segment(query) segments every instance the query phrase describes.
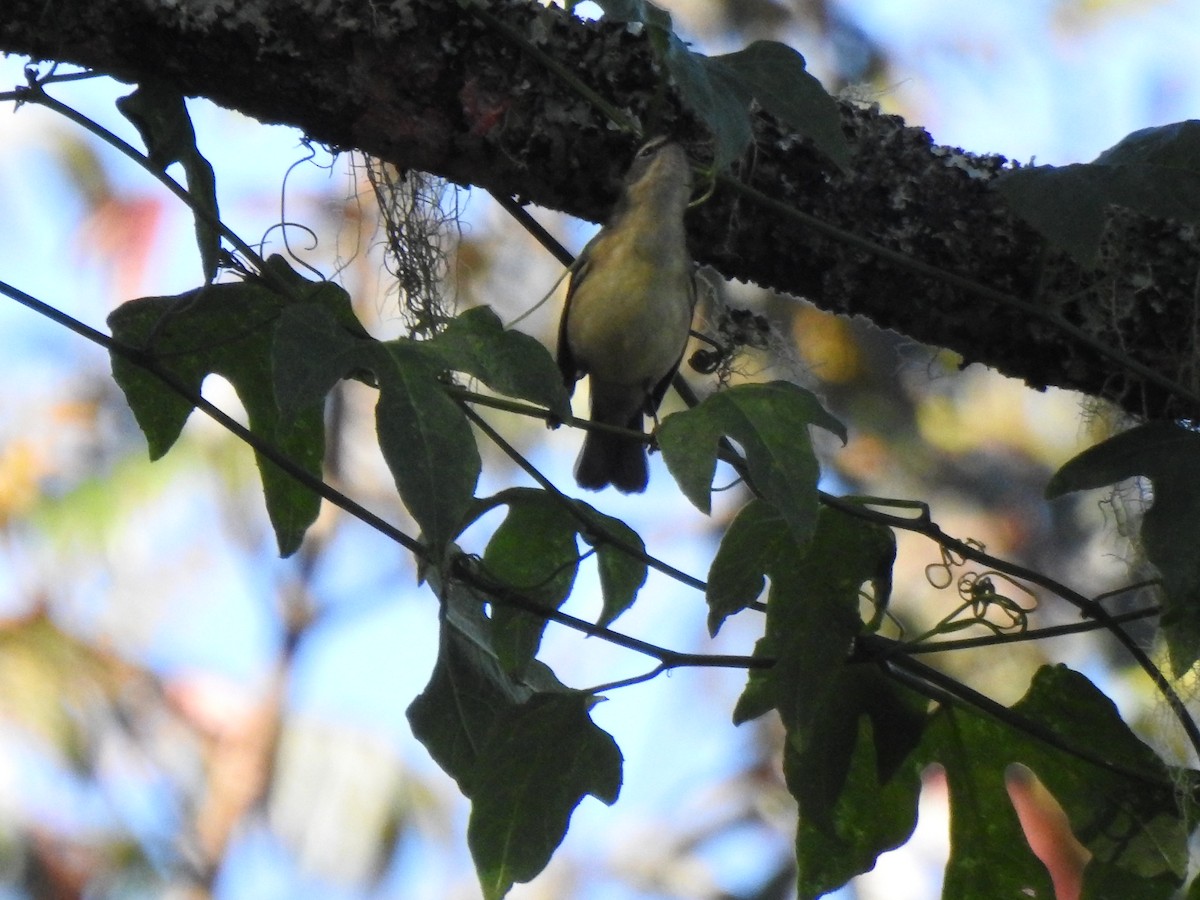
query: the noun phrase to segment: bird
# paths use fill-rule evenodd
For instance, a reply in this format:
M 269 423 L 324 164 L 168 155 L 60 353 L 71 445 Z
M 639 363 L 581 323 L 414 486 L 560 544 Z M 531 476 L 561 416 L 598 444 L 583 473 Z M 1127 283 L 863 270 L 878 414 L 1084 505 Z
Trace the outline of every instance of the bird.
M 692 260 L 688 252 L 684 218 L 691 197 L 691 168 L 682 146 L 665 137 L 655 137 L 640 147 L 625 177 L 622 193 L 608 221 L 580 254 L 571 277 L 559 329 L 557 361 L 569 393 L 584 375 L 590 379 L 590 422 L 643 433 L 643 415 L 654 415 L 681 360 L 688 340 L 696 297 Z M 645 441 L 633 436 L 595 428 L 588 430 L 574 472 L 576 482 L 585 489 L 600 490 L 611 484 L 621 493 L 638 493 L 647 489 L 648 475 Z

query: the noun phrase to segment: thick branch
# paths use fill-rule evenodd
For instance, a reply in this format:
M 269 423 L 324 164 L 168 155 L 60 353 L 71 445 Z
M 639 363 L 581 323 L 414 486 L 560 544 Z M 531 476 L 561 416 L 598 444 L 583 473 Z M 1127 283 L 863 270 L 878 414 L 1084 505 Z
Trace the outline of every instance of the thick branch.
M 147 73 L 169 78 L 186 94 L 204 96 L 266 122 L 288 123 L 333 148 L 358 148 L 390 161 L 593 219 L 602 217 L 637 138 L 622 133 L 528 52 L 453 0 L 340 0 L 249 0 L 227 5 L 204 0 L 6 0 L 0 50 L 79 64 L 132 81 Z M 1106 345 L 1193 390 L 1198 241 L 1191 229 L 1120 214 L 1109 223 L 1102 270 L 1088 272 L 1045 248 L 1037 236 L 1010 216 L 988 182 L 1007 161 L 935 146 L 927 134 L 893 117 L 847 106 L 843 117 L 854 155 L 848 173 L 837 172 L 805 143 L 761 118 L 754 153 L 739 176 L 772 198 L 830 225 L 976 283 L 1039 302 Z M 1041 318 L 867 251 L 723 189 L 690 222 L 696 256 L 725 274 L 808 298 L 827 309 L 860 315 L 929 343 L 944 346 L 1040 387 L 1054 384 L 1113 399 L 1135 414 L 1198 416 L 1200 411 Z M 586 24 L 527 2 L 494 2 L 489 9 L 622 110 L 630 110 L 649 131 L 671 131 L 703 156 L 704 133 L 659 86 L 662 79 L 643 39 L 624 26 Z

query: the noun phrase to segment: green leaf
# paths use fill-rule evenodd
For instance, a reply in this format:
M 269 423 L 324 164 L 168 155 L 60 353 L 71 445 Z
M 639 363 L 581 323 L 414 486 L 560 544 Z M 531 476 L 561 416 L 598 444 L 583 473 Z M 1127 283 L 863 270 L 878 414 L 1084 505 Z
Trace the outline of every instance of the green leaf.
M 770 563 L 794 544 L 794 538 L 781 515 L 768 503 L 755 498 L 740 510 L 724 533 L 708 574 L 706 589 L 706 601 L 709 607 L 708 625 L 710 634 L 715 636 L 725 618 L 746 608 L 760 596 L 765 583 L 765 574 Z
M 579 555 L 576 539 L 576 521 L 560 499 L 543 490 L 515 489 L 502 494 L 509 510 L 507 516 L 491 537 L 482 559 L 487 574 L 549 610 L 557 610 L 571 592 L 578 566 Z M 520 673 L 536 655 L 547 619 L 520 609 L 497 602 L 492 613 L 497 655 L 508 672 Z
M 1196 553 L 1196 536 L 1200 531 L 1200 444 L 1199 434 L 1163 421 L 1132 428 L 1074 457 L 1053 476 L 1045 492 L 1050 500 L 1069 492 L 1102 487 L 1139 475 L 1149 478 L 1153 486 L 1154 504 L 1143 516 L 1140 537 L 1146 557 L 1162 574 L 1164 612 L 1161 621 L 1175 676 L 1180 678 L 1200 657 L 1200 554 Z
M 587 713 L 594 700 L 583 693 L 538 694 L 518 707 L 505 709 L 497 719 L 479 757 L 478 776 L 474 782 L 468 841 L 485 898 L 496 900 L 504 896 L 515 882 L 527 882 L 540 873 L 565 835 L 572 812 L 587 794 L 609 805 L 616 801 L 622 781 L 622 756 L 611 736 L 594 725 Z
M 326 307 L 314 304 L 306 304 L 284 309 L 276 330 L 274 345 L 274 388 L 277 404 L 284 415 L 289 416 L 310 405 L 323 402 L 336 383 L 363 364 L 364 354 L 363 341 L 344 331 L 333 312 Z
M 803 544 L 812 530 L 817 510 L 819 470 L 807 426 L 817 425 L 846 440 L 845 427 L 826 411 L 811 392 L 790 383 L 780 381 L 764 384 L 744 385 L 713 394 L 695 408 L 665 418 L 656 435 L 668 468 L 689 500 L 703 512 L 708 513 L 720 439 L 725 435 L 739 443 L 746 457 L 750 478 L 761 493 L 782 514 L 797 541 Z
M 474 789 L 481 754 L 497 718 L 504 709 L 516 706 L 533 696 L 533 691 L 525 682 L 511 677 L 501 665 L 492 646 L 492 623 L 483 613 L 483 601 L 458 584 L 450 587 L 444 603 L 437 662 L 429 683 L 408 708 L 407 715 L 413 733 L 443 770 L 454 779 L 465 796 L 470 797 Z
M 750 91 L 741 84 L 735 73 L 704 55 L 694 52 L 674 33 L 670 14 L 645 0 L 598 0 L 598 4 L 604 11 L 606 20 L 617 22 L 634 22 L 645 26 L 651 48 L 673 78 L 685 103 L 702 120 L 713 136 L 715 145 L 714 164 L 719 171 L 739 157 L 751 141 L 752 135 L 749 113 Z
M 754 657 L 774 659 L 771 668 L 752 670 L 746 693 L 735 708 L 734 721 L 738 724 L 762 712 L 765 704 L 779 711 L 791 745 L 809 772 L 808 785 L 816 793 L 799 798 L 806 814 L 818 821 L 826 820 L 845 775 L 863 707 L 847 699 L 852 677 L 847 670 L 849 654 L 862 625 L 859 613 L 860 588 L 878 572 L 882 561 L 894 557 L 894 539 L 889 531 L 827 508 L 820 511 L 817 528 L 808 547 L 780 542 L 775 557 L 766 561 L 765 572 L 771 579 L 764 637 L 755 648 Z
M 838 888 L 855 876 L 873 868 L 879 854 L 907 842 L 915 827 L 921 782 L 918 766 L 909 765 L 892 777 L 881 777 L 875 750 L 880 735 L 868 719 L 863 721 L 848 752 L 849 760 L 846 776 L 826 824 L 822 826 L 802 813 L 799 818 L 795 845 L 798 868 L 797 890 L 800 898 L 816 898 Z M 789 742 L 784 745 L 783 771 L 790 791 L 797 797 L 804 793 L 811 771 Z M 894 690 L 877 672 L 871 672 L 879 685 L 890 692 Z
M 323 404 L 314 402 L 282 417 L 274 399 L 271 365 L 274 328 L 282 309 L 289 301 L 256 277 L 242 282 L 212 285 L 177 296 L 143 298 L 125 303 L 108 317 L 115 340 L 142 351 L 158 366 L 197 395 L 207 374 L 219 374 L 231 382 L 247 412 L 251 431 L 280 450 L 316 478 L 320 478 L 324 448 Z M 192 404 L 166 387 L 157 377 L 120 355 L 112 355 L 112 370 L 147 440 L 152 460 L 160 458 L 175 443 L 192 409 Z M 319 510 L 320 498 L 267 460 L 256 454 L 267 506 L 281 554 L 293 553 Z
M 1171 218 L 1188 223 L 1200 223 L 1200 121 L 1186 121 L 1134 132 L 1090 163 L 1064 166 L 1033 166 L 1005 172 L 994 183 L 1017 213 L 1049 239 L 1085 265 L 1095 265 L 1108 207 L 1116 204 L 1153 217 Z
M 198 150 L 194 132 L 182 93 L 163 80 L 148 77 L 142 80 L 135 92 L 117 100 L 117 108 L 138 130 L 147 148 L 150 161 L 163 173 L 171 164 L 179 163 L 183 169 L 190 199 L 193 205 L 195 233 L 206 282 L 211 282 L 216 276 L 220 262 L 221 236 L 215 223 L 219 221 L 214 170 Z
M 311 304 L 326 310 L 331 314 L 341 328 L 352 336 L 367 339 L 368 334 L 355 314 L 350 296 L 341 286 L 328 280 L 312 281 L 295 271 L 283 256 L 274 253 L 265 262 L 264 281 L 273 285 L 297 305 Z
M 926 730 L 924 743 L 944 769 L 950 800 L 950 855 L 944 877 L 943 898 L 1021 897 L 1051 898 L 1055 895 L 1046 868 L 1031 851 L 1006 790 L 1005 771 L 1024 742 L 1012 730 L 984 717 L 951 707 L 940 710 Z
M 1092 859 L 1084 869 L 1081 896 L 1082 900 L 1170 900 L 1178 896 L 1178 881 L 1171 876 L 1146 877 L 1129 872 L 1114 866 L 1105 864 Z M 1189 892 L 1188 897 L 1194 896 Z
M 1176 888 L 1181 885 L 1188 866 L 1187 840 L 1189 828 L 1177 801 L 1178 779 L 1159 757 L 1130 730 L 1111 700 L 1082 675 L 1062 665 L 1043 667 L 1036 673 L 1028 693 L 1012 710 L 1048 728 L 1068 745 L 1100 752 L 1106 761 L 1125 770 L 1129 775 L 1082 762 L 1040 742 L 1032 742 L 1020 761 L 1029 766 L 1063 806 L 1076 834 L 1099 861 L 1145 879 L 1168 878 Z
M 381 393 L 376 407 L 377 431 L 381 450 L 405 505 L 420 526 L 425 540 L 437 551 L 457 535 L 470 508 L 481 469 L 481 462 L 473 433 L 464 412 L 446 394 L 438 380 L 438 371 L 431 366 L 428 357 L 414 341 L 400 340 L 372 346 L 364 356 L 364 365 L 376 373 Z
M 281 318 L 274 349 L 276 360 L 275 391 L 279 407 L 287 413 L 301 405 L 322 399 L 339 379 L 366 369 L 374 374 L 380 393 L 376 408 L 376 423 L 380 447 L 404 503 L 435 552 L 459 533 L 470 509 L 481 466 L 473 432 L 462 410 L 445 392 L 441 379 L 441 363 L 418 342 L 405 339 L 382 343 L 355 334 L 343 326 L 342 319 L 325 296 L 321 305 L 314 303 L 287 311 Z
M 492 622 L 484 615 L 482 599 L 455 583 L 445 592 L 438 662 L 428 685 L 409 707 L 408 716 L 413 732 L 443 769 L 453 777 L 472 804 L 468 840 L 485 897 L 502 898 L 514 882 L 530 880 L 542 870 L 565 834 L 571 813 L 588 793 L 609 804 L 615 801 L 621 785 L 622 757 L 611 737 L 593 724 L 588 713 L 594 701 L 590 696 L 563 688 L 548 669 L 535 661 L 520 680 L 505 670 L 495 653 Z
M 923 702 L 903 693 L 876 668 L 850 661 L 850 653 L 863 626 L 859 614 L 860 589 L 895 557 L 892 532 L 827 508 L 821 510 L 810 545 L 801 547 L 781 523 L 767 540 L 776 551 L 752 566 L 771 578 L 765 634 L 755 647 L 754 657 L 773 660 L 772 667 L 753 670 L 733 715 L 737 724 L 775 708 L 786 729 L 785 774 L 801 811 L 796 845 L 801 897 L 817 897 L 872 866 L 878 854 L 903 842 L 913 829 L 919 781 L 916 769 L 903 765 L 918 742 L 924 722 Z M 765 504 L 748 513 L 752 525 L 765 524 L 767 508 Z
M 692 51 L 673 31 L 671 15 L 644 0 L 597 0 L 608 21 L 640 23 L 646 27 L 650 44 L 673 78 L 686 105 L 701 119 L 715 138 L 714 167 L 722 171 L 745 151 L 753 137 L 750 110 L 752 100 L 757 100 L 768 112 L 813 141 L 817 148 L 844 169 L 850 156 L 836 102 L 806 69 L 805 58 L 789 46 L 773 41 L 758 41 L 735 53 L 712 57 Z
M 529 585 L 541 585 L 528 595 L 537 596 L 540 590 L 549 590 L 548 605 L 557 608 L 565 597 L 558 597 L 554 588 L 561 580 L 568 592 L 577 571 L 579 558 L 576 534 L 595 550 L 603 604 L 597 624 L 607 626 L 632 605 L 647 576 L 644 543 L 638 534 L 622 521 L 601 513 L 582 500 L 564 501 L 541 490 L 514 488 L 503 491 L 486 501 L 480 501 L 467 517 L 468 523 L 496 505 L 507 504 L 514 508 L 525 507 L 527 511 L 511 523 L 507 519 L 502 527 L 507 533 L 499 543 L 494 535 L 488 553 L 501 553 L 513 560 L 511 570 L 505 563 L 489 567 L 489 572 L 517 590 Z
M 715 144 L 714 166 L 718 171 L 726 168 L 743 153 L 753 136 L 749 114 L 751 92 L 739 81 L 735 73 L 711 58 L 690 50 L 672 33 L 667 41 L 664 62 L 678 86 L 684 102 L 704 123 L 713 135 Z
M 967 709 L 943 708 L 925 733 L 920 756 L 943 765 L 950 793 L 951 821 L 951 855 L 946 874 L 944 897 L 1054 896 L 1046 871 L 1030 850 L 1007 794 L 1005 776 L 1009 766 L 1016 762 L 1032 770 L 1065 810 L 1073 831 L 1103 868 L 1112 867 L 1127 885 L 1143 878 L 1146 892 L 1122 896 L 1103 892 L 1092 896 L 1166 897 L 1183 882 L 1187 867 L 1188 826 L 1176 800 L 1176 778 L 1149 748 L 1136 738 L 1119 716 L 1113 704 L 1084 677 L 1059 664 L 1038 670 L 1025 697 L 1012 707 L 1013 715 L 1064 744 L 1104 758 L 1106 766 L 1084 759 L 1030 735 L 1011 724 Z
M 532 337 L 516 330 L 505 330 L 499 318 L 490 307 L 475 307 L 464 312 L 451 321 L 443 332 L 421 346 L 436 356 L 446 368 L 472 375 L 503 395 L 528 400 L 547 407 L 560 416 L 570 416 L 570 400 L 557 365 L 545 347 Z
M 710 65 L 722 67 L 738 85 L 774 116 L 812 140 L 819 150 L 844 169 L 849 163 L 849 146 L 842 131 L 841 116 L 837 103 L 816 78 L 807 72 L 804 56 L 781 42 L 760 40 L 737 52 L 711 58 Z
M 648 567 L 645 561 L 645 546 L 640 536 L 623 521 L 599 512 L 583 501 L 576 500 L 576 507 L 592 525 L 579 531 L 581 537 L 595 549 L 603 602 L 602 611 L 597 623 L 601 626 L 608 626 L 632 605 L 647 577 Z M 636 555 L 627 551 L 627 547 L 636 551 Z

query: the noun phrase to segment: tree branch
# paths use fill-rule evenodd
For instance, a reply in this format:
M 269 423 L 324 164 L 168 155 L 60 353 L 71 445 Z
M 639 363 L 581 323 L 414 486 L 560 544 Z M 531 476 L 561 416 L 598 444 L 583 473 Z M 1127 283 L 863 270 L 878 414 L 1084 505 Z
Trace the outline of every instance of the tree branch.
M 488 7 L 508 28 L 495 28 L 454 0 L 410 0 L 385 5 L 359 0 L 330 4 L 309 0 L 248 0 L 227 10 L 204 0 L 133 4 L 117 0 L 8 0 L 0 31 L 0 50 L 93 67 L 129 81 L 149 72 L 172 81 L 186 94 L 204 96 L 267 122 L 285 123 L 334 148 L 359 148 L 383 159 L 594 220 L 604 217 L 637 138 L 619 129 L 561 73 L 567 71 L 610 104 L 683 139 L 696 158 L 705 158 L 705 134 L 674 96 L 658 97 L 662 76 L 645 39 L 623 25 L 579 22 L 559 10 L 513 0 L 492 0 Z M 820 231 L 725 187 L 689 220 L 695 256 L 727 275 L 811 299 L 825 309 L 858 315 L 1023 379 L 1036 388 L 1054 384 L 1114 400 L 1135 415 L 1196 417 L 1194 343 L 1200 241 L 1191 229 L 1122 212 L 1110 216 L 1099 267 L 1088 271 L 1046 246 L 1034 232 L 1013 218 L 989 183 L 1008 161 L 936 146 L 927 133 L 892 116 L 846 104 L 842 116 L 853 159 L 847 172 L 837 171 L 806 142 L 764 115 L 757 118 L 755 147 L 737 174 L 744 183 L 830 226 Z M 1053 315 L 1042 319 L 962 286 L 967 281 L 1046 307 Z M 920 264 L 913 268 L 862 248 L 864 240 Z M 1136 366 L 1123 365 L 1095 349 L 1097 344 L 1116 349 Z M 524 49 L 505 30 L 527 36 Z M 545 53 L 566 69 L 546 67 Z

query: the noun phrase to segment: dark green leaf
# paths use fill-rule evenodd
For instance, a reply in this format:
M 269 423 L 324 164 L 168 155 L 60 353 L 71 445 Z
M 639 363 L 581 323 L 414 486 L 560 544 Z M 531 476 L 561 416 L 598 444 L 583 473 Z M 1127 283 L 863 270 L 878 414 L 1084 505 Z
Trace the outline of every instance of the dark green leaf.
M 348 293 L 336 283 L 325 280 L 312 282 L 294 270 L 284 257 L 276 253 L 266 259 L 263 281 L 274 286 L 296 304 L 311 304 L 329 311 L 343 330 L 352 336 L 365 339 L 369 336 L 354 312 L 352 301 Z
M 751 141 L 752 133 L 749 115 L 750 92 L 737 78 L 735 74 L 709 57 L 692 51 L 672 33 L 668 42 L 664 60 L 680 91 L 681 96 L 694 113 L 703 121 L 713 135 L 715 144 L 714 165 L 717 170 L 724 169 L 741 155 Z
M 846 440 L 845 428 L 823 408 L 812 393 L 791 383 L 781 382 L 740 386 L 713 394 L 696 408 L 667 417 L 656 434 L 667 465 L 687 498 L 706 514 L 710 509 L 710 496 L 720 439 L 726 435 L 738 443 L 744 452 L 753 483 L 783 516 L 799 544 L 804 542 L 812 530 L 817 510 L 819 468 L 812 447 L 808 427 L 815 424 Z
M 759 597 L 764 587 L 766 571 L 772 561 L 778 558 L 789 546 L 794 547 L 794 538 L 782 516 L 768 503 L 755 499 L 742 508 L 726 530 L 709 571 L 706 589 L 706 600 L 709 606 L 708 628 L 714 637 L 725 618 L 746 608 Z
M 1186 900 L 1200 900 L 1200 875 L 1197 875 L 1192 881 L 1186 894 Z M 1086 888 L 1087 877 L 1087 873 L 1085 869 L 1085 886 Z
M 363 364 L 366 357 L 362 341 L 344 330 L 333 313 L 326 307 L 314 304 L 302 304 L 283 310 L 276 332 L 274 347 L 274 383 L 276 400 L 281 411 L 286 416 L 293 415 L 298 410 L 323 401 L 336 383 Z
M 1174 219 L 1189 223 L 1200 223 L 1200 121 L 1187 121 L 1143 130 L 1130 135 L 1090 163 L 1064 166 L 1035 166 L 1004 172 L 995 184 L 1015 210 L 1040 232 L 1086 265 L 1094 265 L 1109 205 L 1128 207 L 1149 216 Z
M 1200 469 L 1200 434 L 1160 421 L 1128 430 L 1080 454 L 1064 465 L 1052 478 L 1045 492 L 1049 499 L 1074 491 L 1103 487 L 1138 475 L 1150 478 L 1154 489 L 1154 504 L 1143 516 L 1140 538 L 1146 557 L 1162 573 L 1164 614 L 1161 622 L 1170 652 L 1171 664 L 1177 678 L 1187 671 L 1200 656 L 1200 555 L 1196 551 L 1196 535 L 1200 533 L 1200 481 L 1196 474 Z
M 503 709 L 481 751 L 473 790 L 468 842 L 485 897 L 491 900 L 502 898 L 515 882 L 526 882 L 541 872 L 565 835 L 570 816 L 583 798 L 590 794 L 608 805 L 616 801 L 622 780 L 622 757 L 612 737 L 593 724 L 588 713 L 593 699 L 580 693 L 540 694 L 519 706 Z
M 644 543 L 639 535 L 623 521 L 601 513 L 582 501 L 576 501 L 576 507 L 592 524 L 580 531 L 580 536 L 595 549 L 604 607 L 597 623 L 602 626 L 607 626 L 632 605 L 647 576 Z M 632 548 L 637 554 L 630 553 L 626 548 Z
M 461 408 L 446 394 L 441 379 L 443 362 L 421 343 L 405 339 L 382 344 L 366 337 L 339 294 L 327 291 L 313 294 L 310 303 L 288 310 L 281 318 L 275 345 L 275 390 L 279 407 L 285 411 L 323 398 L 339 379 L 364 370 L 374 373 L 380 392 L 376 410 L 377 430 L 383 455 L 392 473 L 402 500 L 435 550 L 453 538 L 463 526 L 470 508 L 481 465 L 473 433 Z
M 1051 897 L 1055 895 L 1046 869 L 1031 851 L 1006 790 L 1005 770 L 1023 743 L 1013 731 L 985 717 L 946 707 L 937 713 L 925 733 L 925 744 L 944 770 L 950 797 L 950 831 L 951 851 L 944 877 L 943 898 Z
M 844 169 L 849 163 L 849 148 L 842 130 L 840 112 L 837 104 L 817 79 L 807 72 L 804 57 L 787 45 L 774 41 L 759 40 L 736 52 L 711 58 L 711 64 L 723 67 L 745 92 L 754 97 L 768 112 L 810 139 L 827 156 Z
M 1047 874 L 1028 847 L 1006 789 L 1006 771 L 1014 762 L 1030 769 L 1064 808 L 1073 830 L 1101 866 L 1120 870 L 1113 883 L 1131 883 L 1144 878 L 1148 897 L 1169 896 L 1163 886 L 1179 887 L 1186 872 L 1188 827 L 1177 802 L 1175 778 L 1154 753 L 1133 735 L 1110 701 L 1085 678 L 1061 665 L 1040 668 L 1025 697 L 1011 708 L 1015 718 L 1031 729 L 1053 736 L 1058 747 L 1008 723 L 965 709 L 943 708 L 926 731 L 920 755 L 944 767 L 950 792 L 952 853 L 946 874 L 945 897 L 1053 896 Z M 1080 753 L 1103 758 L 1105 765 L 1074 755 L 1061 747 L 1078 748 Z
M 853 877 L 873 868 L 879 854 L 902 844 L 911 836 L 916 823 L 920 784 L 919 768 L 910 764 L 893 777 L 881 777 L 876 757 L 876 745 L 880 736 L 869 720 L 862 720 L 853 743 L 845 748 L 849 757 L 847 771 L 831 814 L 824 825 L 801 813 L 796 836 L 796 855 L 798 866 L 797 888 L 800 899 L 816 898 L 843 885 Z M 790 791 L 797 797 L 809 792 L 806 783 L 814 775 L 789 741 L 784 748 L 783 769 Z M 891 687 L 876 672 L 871 671 L 879 685 L 890 691 Z
M 862 628 L 859 612 L 860 590 L 895 556 L 892 533 L 829 508 L 821 510 L 810 545 L 801 547 L 783 524 L 761 538 L 776 551 L 735 576 L 749 582 L 753 568 L 771 579 L 765 635 L 756 646 L 754 656 L 775 662 L 770 668 L 753 670 L 733 715 L 738 724 L 773 708 L 778 711 L 786 730 L 785 773 L 801 812 L 796 848 L 801 896 L 817 896 L 872 866 L 878 854 L 902 842 L 913 829 L 917 793 L 917 770 L 903 763 L 918 742 L 925 719 L 921 703 L 896 689 L 875 667 L 850 662 L 850 653 Z M 749 512 L 746 527 L 766 528 L 768 507 L 764 504 Z
M 1177 781 L 1159 757 L 1129 730 L 1112 701 L 1080 674 L 1062 665 L 1042 667 L 1035 676 L 1028 694 L 1013 707 L 1014 712 L 1042 724 L 1070 746 L 1099 752 L 1107 762 L 1131 774 L 1126 774 L 1079 761 L 1040 742 L 1033 742 L 1020 761 L 1031 768 L 1064 808 L 1077 835 L 1099 861 L 1146 879 L 1169 878 L 1175 887 L 1180 887 L 1188 865 L 1187 842 L 1188 828 L 1177 801 Z
M 815 793 L 799 798 L 804 814 L 819 822 L 827 821 L 846 772 L 863 708 L 848 699 L 847 660 L 862 625 L 859 613 L 860 589 L 880 569 L 880 562 L 895 553 L 891 532 L 828 508 L 821 510 L 811 543 L 806 547 L 780 542 L 777 554 L 764 568 L 771 581 L 764 638 L 755 649 L 755 656 L 775 660 L 771 668 L 754 670 L 749 678 L 748 697 L 738 702 L 734 715 L 735 723 L 745 721 L 767 697 L 780 715 L 791 743 L 810 775 L 806 783 Z
M 750 92 L 740 83 L 734 72 L 720 65 L 713 65 L 710 58 L 693 51 L 674 33 L 670 14 L 644 0 L 601 0 L 597 3 L 604 11 L 606 20 L 621 22 L 637 22 L 646 26 L 649 43 L 674 80 L 685 103 L 705 124 L 713 135 L 715 145 L 714 164 L 717 169 L 724 169 L 746 149 L 752 137 L 749 115 Z
M 848 151 L 836 102 L 806 69 L 803 56 L 785 45 L 774 41 L 758 41 L 735 53 L 711 57 L 692 51 L 673 31 L 669 14 L 643 0 L 602 0 L 599 4 L 610 21 L 639 22 L 647 27 L 650 44 L 673 78 L 685 103 L 704 123 L 715 138 L 714 167 L 721 171 L 744 152 L 752 138 L 750 110 L 752 98 L 790 127 L 811 139 L 821 151 L 843 168 L 848 162 Z
M 143 351 L 161 368 L 197 394 L 206 374 L 219 374 L 231 382 L 247 412 L 251 430 L 319 479 L 324 445 L 323 403 L 314 402 L 283 418 L 275 402 L 271 368 L 274 327 L 287 300 L 258 278 L 236 283 L 212 285 L 177 296 L 145 298 L 126 303 L 110 314 L 108 322 L 117 341 Z M 158 378 L 121 356 L 113 354 L 113 373 L 147 439 L 152 460 L 160 457 L 174 444 L 193 406 L 166 387 Z M 267 460 L 257 455 L 269 515 L 283 556 L 294 552 L 319 509 L 320 498 Z
M 149 160 L 163 172 L 172 164 L 179 163 L 184 171 L 189 197 L 194 207 L 194 226 L 206 283 L 216 277 L 220 259 L 220 233 L 216 225 L 219 219 L 213 168 L 197 149 L 194 132 L 182 93 L 163 80 L 149 78 L 142 81 L 134 92 L 117 100 L 117 108 L 137 128 L 147 148 Z
M 468 839 L 485 897 L 502 897 L 515 881 L 528 881 L 542 870 L 565 833 L 571 812 L 588 793 L 609 804 L 615 801 L 621 784 L 621 756 L 612 738 L 593 724 L 588 714 L 593 698 L 564 688 L 546 667 L 534 662 L 520 680 L 504 669 L 494 651 L 492 622 L 484 615 L 482 599 L 457 584 L 445 591 L 438 663 L 428 685 L 407 711 L 414 734 L 472 802 Z
M 491 621 L 483 614 L 483 602 L 459 585 L 449 589 L 440 632 L 438 659 L 429 683 L 408 708 L 407 715 L 413 733 L 443 770 L 457 782 L 464 795 L 470 797 L 474 789 L 480 756 L 497 718 L 504 709 L 517 706 L 533 695 L 528 685 L 509 676 L 500 664 L 492 646 Z
M 559 498 L 541 490 L 519 489 L 504 492 L 508 508 L 507 516 L 493 534 L 484 553 L 483 562 L 487 574 L 548 610 L 557 610 L 570 593 L 578 567 L 579 553 L 575 537 L 576 522 Z M 546 623 L 544 617 L 498 602 L 493 609 L 496 653 L 508 672 L 521 673 L 536 655 Z
M 476 307 L 466 311 L 451 321 L 443 332 L 421 346 L 436 356 L 446 368 L 472 375 L 503 395 L 528 400 L 545 406 L 564 418 L 570 414 L 570 401 L 556 363 L 542 344 L 530 336 L 514 330 L 505 330 L 497 315 L 488 307 Z
M 412 341 L 400 340 L 374 346 L 364 363 L 379 379 L 380 395 L 376 411 L 380 447 L 406 507 L 422 529 L 423 536 L 436 551 L 457 535 L 470 508 L 481 466 L 473 432 L 462 410 L 448 397 L 438 381 L 438 372 L 430 366 L 428 357 Z
M 1172 876 L 1145 877 L 1093 859 L 1084 868 L 1081 900 L 1169 900 L 1178 896 L 1178 881 Z M 1194 896 L 1189 892 L 1188 897 Z

